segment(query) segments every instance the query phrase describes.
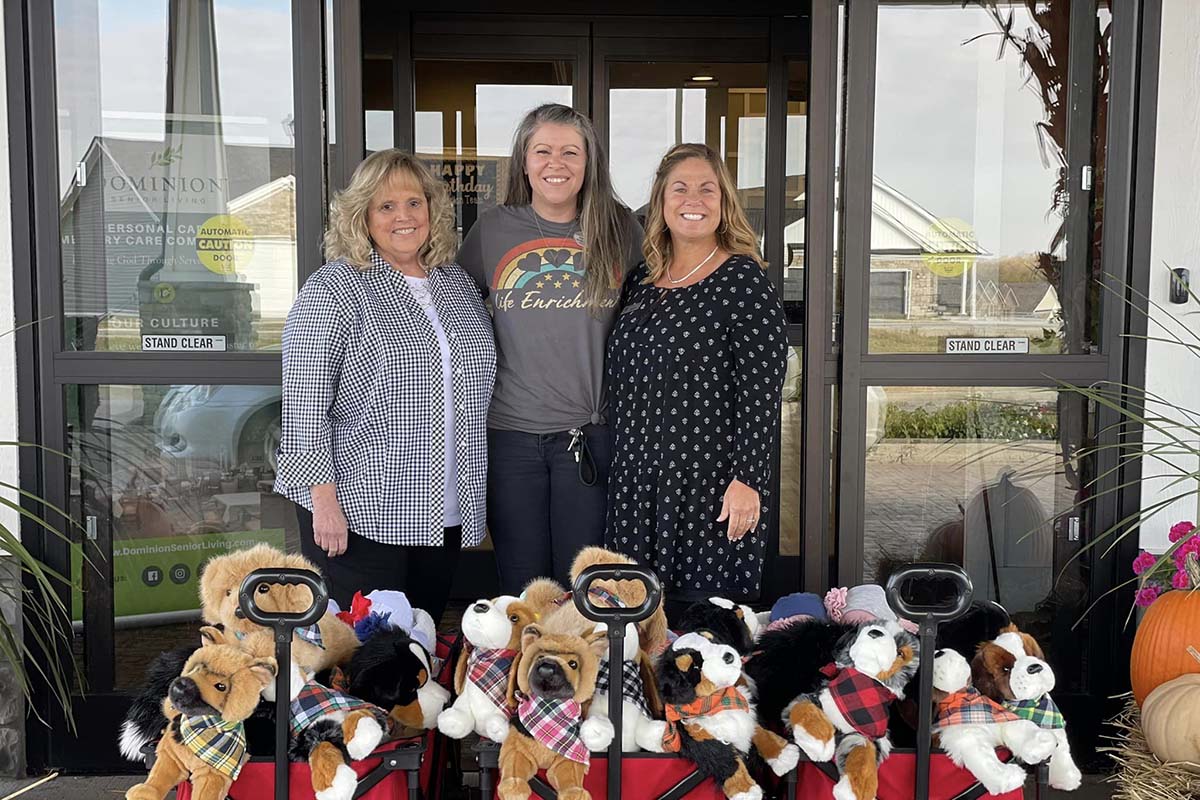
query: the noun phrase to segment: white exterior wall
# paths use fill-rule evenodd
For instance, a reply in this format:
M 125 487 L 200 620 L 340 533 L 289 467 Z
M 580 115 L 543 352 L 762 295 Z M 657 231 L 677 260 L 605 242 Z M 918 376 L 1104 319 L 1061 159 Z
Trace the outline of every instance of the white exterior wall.
M 1153 223 L 1150 260 L 1150 299 L 1162 309 L 1151 309 L 1148 335 L 1170 339 L 1169 329 L 1181 339 L 1197 344 L 1193 336 L 1200 336 L 1200 308 L 1192 299 L 1185 305 L 1170 305 L 1168 298 L 1170 279 L 1168 267 L 1188 267 L 1193 291 L 1200 289 L 1200 194 L 1196 190 L 1196 179 L 1200 172 L 1200 47 L 1200 4 L 1194 0 L 1163 0 L 1153 197 Z M 1196 459 L 1171 455 L 1172 468 L 1150 459 L 1143 460 L 1142 508 L 1191 489 L 1192 494 L 1162 510 L 1141 532 L 1142 547 L 1158 552 L 1168 547 L 1168 527 L 1179 520 L 1200 521 L 1195 481 L 1169 487 L 1182 471 L 1193 472 L 1198 468 Z M 1147 343 L 1146 388 L 1174 408 L 1158 410 L 1166 418 L 1181 419 L 1180 408 L 1200 413 L 1200 351 L 1189 354 L 1179 345 L 1151 341 Z M 1193 432 L 1191 447 L 1200 446 Z
M 3 36 L 0 39 L 0 441 L 17 441 L 17 399 L 14 324 L 13 295 L 14 272 L 12 255 L 11 200 L 9 165 L 9 146 Z M 0 445 L 0 481 L 17 486 L 17 447 Z M 18 531 L 18 514 L 7 507 L 0 507 L 0 525 L 11 531 Z M 16 494 L 10 490 L 0 489 L 7 498 L 16 499 Z M 0 30 L 3 23 L 2 9 L 0 9 Z

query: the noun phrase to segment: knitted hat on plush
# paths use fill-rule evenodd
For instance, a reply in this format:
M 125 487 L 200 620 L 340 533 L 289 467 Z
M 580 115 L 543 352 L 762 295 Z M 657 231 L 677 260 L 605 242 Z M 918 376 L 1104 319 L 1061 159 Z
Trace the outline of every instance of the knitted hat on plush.
M 909 620 L 899 619 L 888 603 L 883 587 L 875 584 L 865 584 L 849 588 L 845 595 L 845 604 L 840 614 L 840 621 L 849 624 L 858 624 L 876 620 L 897 621 L 903 628 L 911 633 L 915 633 L 919 627 Z
M 827 620 L 826 610 L 819 595 L 809 592 L 800 592 L 783 596 L 776 601 L 771 610 L 770 617 L 771 622 L 796 616 L 804 615 L 812 619 L 823 621 Z

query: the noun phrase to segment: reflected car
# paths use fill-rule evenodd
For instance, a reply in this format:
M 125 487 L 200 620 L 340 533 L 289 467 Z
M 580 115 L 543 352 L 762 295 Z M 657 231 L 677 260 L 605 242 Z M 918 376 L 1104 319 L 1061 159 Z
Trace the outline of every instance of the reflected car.
M 887 409 L 887 394 L 883 387 L 868 385 L 866 395 L 866 450 L 870 451 L 884 437 Z M 801 402 L 803 389 L 802 370 L 803 364 L 799 348 L 789 347 L 787 353 L 787 365 L 783 393 L 783 402 Z
M 174 458 L 219 466 L 223 469 L 259 466 L 274 471 L 276 467 L 276 451 L 281 439 L 281 388 L 277 386 L 237 385 L 182 385 L 170 387 L 154 415 L 154 429 L 157 433 L 159 450 Z

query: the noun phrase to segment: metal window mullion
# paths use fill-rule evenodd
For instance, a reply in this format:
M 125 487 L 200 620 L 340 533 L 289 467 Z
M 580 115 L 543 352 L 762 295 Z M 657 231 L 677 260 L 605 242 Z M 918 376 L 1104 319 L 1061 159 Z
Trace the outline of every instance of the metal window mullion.
M 63 353 L 55 357 L 54 381 L 61 385 L 98 383 L 103 384 L 161 385 L 168 384 L 233 384 L 278 385 L 281 381 L 281 360 L 278 352 L 238 352 L 212 355 L 190 354 L 158 354 L 124 353 L 119 354 Z
M 392 13 L 385 18 L 390 20 L 394 29 L 392 59 L 393 91 L 393 136 L 394 146 L 407 152 L 415 152 L 415 114 L 414 67 L 411 14 L 404 5 L 397 4 L 392 7 Z
M 1085 335 L 1088 329 L 1088 299 L 1090 292 L 1090 270 L 1091 246 L 1090 225 L 1092 188 L 1083 188 L 1082 171 L 1085 166 L 1091 167 L 1095 56 L 1096 0 L 1076 0 L 1070 4 L 1069 14 L 1066 141 L 1065 145 L 1067 202 L 1066 227 L 1066 256 L 1060 284 L 1060 302 L 1063 308 L 1067 353 L 1075 354 L 1084 352 Z
M 862 574 L 865 467 L 865 387 L 862 381 L 862 357 L 867 348 L 870 246 L 871 235 L 873 146 L 876 54 L 879 0 L 856 0 L 850 4 L 847 26 L 845 149 L 843 161 L 841 233 L 845 292 L 843 300 L 844 326 L 842 374 L 838 509 L 838 574 L 841 585 L 858 584 Z
M 322 248 L 325 159 L 323 76 L 323 0 L 292 0 L 293 107 L 295 134 L 293 171 L 296 179 L 297 270 L 301 281 L 322 265 Z
M 830 326 L 826 298 L 832 273 L 835 241 L 834 215 L 835 193 L 837 73 L 839 0 L 815 0 L 812 7 L 806 167 L 805 243 L 804 264 L 803 392 L 801 460 L 803 589 L 823 593 L 829 581 L 828 523 L 831 500 L 828 458 L 830 443 L 830 393 L 826 384 L 827 373 L 826 346 Z
M 329 183 L 330 193 L 348 186 L 354 170 L 364 156 L 365 140 L 364 104 L 362 88 L 362 67 L 361 0 L 337 0 L 333 5 L 333 19 L 325 21 L 333 27 L 333 39 L 336 52 L 326 55 L 335 64 L 333 93 L 336 117 L 337 164 L 331 167 Z

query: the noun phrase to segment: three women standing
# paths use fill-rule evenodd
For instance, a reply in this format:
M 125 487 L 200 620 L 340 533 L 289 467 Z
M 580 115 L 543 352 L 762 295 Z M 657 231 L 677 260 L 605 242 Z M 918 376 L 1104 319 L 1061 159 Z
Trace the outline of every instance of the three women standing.
M 531 579 L 547 575 L 566 582 L 571 562 L 582 546 L 602 543 L 612 447 L 606 398 L 605 347 L 616 314 L 619 288 L 627 272 L 640 260 L 641 231 L 632 214 L 615 197 L 603 148 L 588 118 L 566 106 L 548 103 L 529 112 L 516 129 L 504 204 L 481 216 L 464 241 L 457 260 L 491 301 L 498 358 L 496 381 L 488 423 L 488 519 L 503 593 L 518 594 Z
M 609 546 L 655 568 L 670 600 L 680 605 L 718 593 L 729 597 L 757 597 L 767 540 L 765 518 L 786 361 L 785 317 L 777 292 L 765 272 L 755 236 L 738 202 L 735 187 L 720 157 L 704 144 L 681 144 L 671 149 L 659 165 L 652 187 L 643 250 L 646 260 L 627 278 L 607 354 L 615 441 L 606 538 Z

